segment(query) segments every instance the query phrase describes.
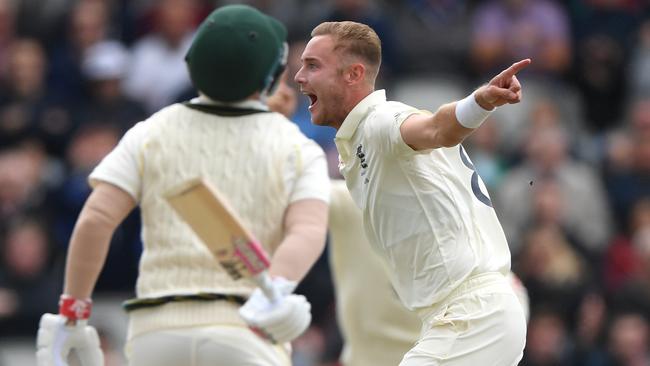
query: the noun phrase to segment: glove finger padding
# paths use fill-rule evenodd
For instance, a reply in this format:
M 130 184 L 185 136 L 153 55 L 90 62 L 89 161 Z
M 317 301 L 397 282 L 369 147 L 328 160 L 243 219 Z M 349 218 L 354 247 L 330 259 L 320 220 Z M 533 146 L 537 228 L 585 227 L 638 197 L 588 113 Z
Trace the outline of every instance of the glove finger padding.
M 300 295 L 290 295 L 283 298 L 281 302 L 272 307 L 269 311 L 261 312 L 254 319 L 254 325 L 272 336 L 275 341 L 281 343 L 288 342 L 296 338 L 306 330 L 311 321 L 311 306 L 304 296 Z
M 275 342 L 283 343 L 293 340 L 305 331 L 311 322 L 311 306 L 304 296 L 292 294 L 298 283 L 281 277 L 275 277 L 271 282 L 281 296 L 272 303 L 259 288 L 255 289 L 248 300 L 239 310 L 240 315 L 252 330 L 263 337 Z
M 309 326 L 311 322 L 311 306 L 303 296 L 299 296 L 303 299 L 299 299 L 292 297 L 287 300 L 290 302 L 294 302 L 292 312 L 295 316 L 295 321 L 291 323 L 285 323 L 276 330 L 273 331 L 276 339 L 280 342 L 285 342 L 293 340 L 302 334 Z
M 52 366 L 67 365 L 67 357 L 69 353 L 69 349 L 64 347 L 69 334 L 64 329 L 66 319 L 62 316 L 51 314 L 43 314 L 39 323 L 39 327 L 37 335 L 37 362 L 38 366 Z
M 37 338 L 37 362 L 38 366 L 68 366 L 67 359 L 71 349 L 75 349 L 82 366 L 103 366 L 103 354 L 100 347 L 99 338 L 94 327 L 86 325 L 86 321 L 78 321 L 76 325 L 66 325 L 67 320 L 64 316 L 51 314 L 44 314 L 41 318 Z
M 78 347 L 74 347 L 76 351 L 80 361 L 83 366 L 103 365 L 103 353 L 100 346 L 100 342 L 98 334 L 95 328 L 91 326 L 86 326 L 83 330 L 84 336 L 83 341 Z

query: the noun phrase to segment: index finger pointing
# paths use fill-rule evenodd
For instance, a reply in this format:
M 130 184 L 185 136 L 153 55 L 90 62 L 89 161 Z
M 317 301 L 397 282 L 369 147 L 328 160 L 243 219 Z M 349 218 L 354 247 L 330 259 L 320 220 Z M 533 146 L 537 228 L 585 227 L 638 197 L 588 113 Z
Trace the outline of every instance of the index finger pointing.
M 531 64 L 531 59 L 524 59 L 513 64 L 507 69 L 502 72 L 502 75 L 506 77 L 511 77 L 513 76 Z

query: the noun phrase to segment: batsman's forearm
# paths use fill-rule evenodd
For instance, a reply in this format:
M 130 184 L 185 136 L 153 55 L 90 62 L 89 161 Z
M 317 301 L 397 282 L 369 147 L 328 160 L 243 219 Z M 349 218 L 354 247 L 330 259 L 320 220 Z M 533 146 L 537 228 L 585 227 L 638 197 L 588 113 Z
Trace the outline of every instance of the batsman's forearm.
M 327 228 L 328 206 L 324 201 L 313 199 L 306 199 L 293 203 L 289 208 L 285 217 L 285 237 L 272 256 L 270 272 L 272 276 L 281 276 L 293 281 L 301 281 L 324 250 Z
M 323 251 L 325 242 L 325 235 L 302 233 L 295 233 L 286 237 L 273 255 L 270 271 L 272 276 L 280 276 L 293 281 L 301 281 L 318 258 Z
M 75 298 L 84 299 L 89 298 L 104 264 L 110 244 L 110 240 L 116 228 L 135 206 L 135 202 L 127 193 L 116 187 L 106 183 L 98 185 L 87 200 L 75 226 L 71 239 L 66 263 L 64 293 Z
M 83 299 L 90 298 L 97 279 L 103 267 L 106 258 L 114 228 L 110 228 L 102 222 L 86 216 L 82 214 L 76 224 L 71 240 L 67 255 L 65 275 L 65 280 L 64 293 L 76 298 Z

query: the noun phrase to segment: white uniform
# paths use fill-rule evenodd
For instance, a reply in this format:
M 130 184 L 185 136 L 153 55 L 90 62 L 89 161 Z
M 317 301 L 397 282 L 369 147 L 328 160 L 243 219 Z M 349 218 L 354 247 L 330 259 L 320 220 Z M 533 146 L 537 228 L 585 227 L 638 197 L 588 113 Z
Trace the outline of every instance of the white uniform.
M 169 189 L 191 178 L 203 176 L 215 183 L 268 252 L 272 253 L 283 238 L 283 219 L 286 208 L 290 203 L 303 199 L 318 199 L 328 202 L 330 190 L 324 153 L 316 144 L 301 134 L 295 125 L 279 114 L 266 112 L 263 104 L 251 100 L 235 106 L 253 113 L 240 116 L 228 116 L 233 107 L 217 107 L 197 98 L 192 106 L 177 104 L 167 107 L 132 128 L 91 174 L 91 184 L 102 181 L 116 185 L 130 194 L 141 208 L 144 251 L 141 260 L 136 292 L 139 299 L 157 299 L 172 296 L 205 293 L 247 297 L 256 286 L 248 279 L 233 281 L 214 260 L 199 239 L 161 198 Z M 153 365 L 288 365 L 290 360 L 285 348 L 271 345 L 250 331 L 237 312 L 238 304 L 227 300 L 211 301 L 176 301 L 130 311 L 127 353 L 131 364 L 140 366 Z
M 333 181 L 329 221 L 329 256 L 336 296 L 336 312 L 344 343 L 341 359 L 342 364 L 346 366 L 396 366 L 404 355 L 415 343 L 418 338 L 421 322 L 415 313 L 407 310 L 400 302 L 388 278 L 387 269 L 372 250 L 363 232 L 361 212 L 355 205 L 343 181 Z
M 404 305 L 417 311 L 425 323 L 419 343 L 404 358 L 402 365 L 467 365 L 478 362 L 483 365 L 515 365 L 521 357 L 525 340 L 525 319 L 520 305 L 505 277 L 510 267 L 510 254 L 504 234 L 487 193 L 471 162 L 461 146 L 414 152 L 402 139 L 399 126 L 409 116 L 420 111 L 399 102 L 386 102 L 384 90 L 373 93 L 360 102 L 349 114 L 338 131 L 335 140 L 340 156 L 340 169 L 353 198 L 362 211 L 365 231 L 370 242 L 389 267 L 393 284 Z M 479 302 L 470 296 L 488 296 Z M 471 326 L 458 324 L 471 319 Z M 468 301 L 475 305 L 456 305 Z

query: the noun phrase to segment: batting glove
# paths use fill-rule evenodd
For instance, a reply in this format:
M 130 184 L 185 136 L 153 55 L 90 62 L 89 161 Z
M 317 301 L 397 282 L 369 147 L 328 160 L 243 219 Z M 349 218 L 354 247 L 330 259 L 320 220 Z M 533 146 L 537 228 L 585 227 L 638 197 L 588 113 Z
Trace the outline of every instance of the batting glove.
M 97 332 L 94 327 L 87 325 L 87 320 L 91 313 L 91 300 L 78 300 L 62 294 L 59 304 L 60 308 L 59 314 L 45 314 L 41 317 L 37 337 L 37 366 L 68 366 L 67 358 L 71 350 L 74 349 L 80 361 L 82 366 L 104 366 L 104 361 Z
M 289 342 L 301 335 L 308 327 L 311 321 L 311 305 L 303 295 L 290 294 L 295 288 L 295 283 L 279 277 L 273 280 L 273 284 L 277 287 L 281 296 L 273 302 L 259 289 L 256 289 L 248 300 L 239 310 L 240 315 L 243 319 L 254 332 L 274 343 L 282 343 Z

